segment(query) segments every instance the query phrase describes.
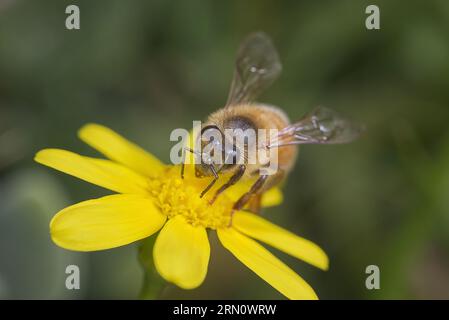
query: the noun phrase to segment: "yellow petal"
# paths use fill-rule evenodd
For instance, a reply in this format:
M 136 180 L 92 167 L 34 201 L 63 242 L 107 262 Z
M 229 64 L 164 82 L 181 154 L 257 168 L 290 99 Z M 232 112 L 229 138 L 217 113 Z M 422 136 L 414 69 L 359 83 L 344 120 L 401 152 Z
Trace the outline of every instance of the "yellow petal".
M 97 159 L 81 156 L 75 153 L 69 151 L 58 149 L 45 149 L 38 152 L 35 157 L 35 161 L 42 164 L 63 172 L 89 182 L 120 193 L 129 193 L 146 194 L 147 179 L 142 176 L 123 166 L 108 160 Z
M 168 281 L 174 283 L 184 289 L 192 289 L 198 287 L 206 277 L 210 253 L 210 246 L 205 228 L 200 226 L 193 226 L 187 222 L 182 216 L 176 216 L 169 220 L 161 231 L 156 240 L 153 251 L 155 266 L 160 275 Z
M 101 198 L 86 201 L 73 205 L 62 210 L 54 216 L 50 224 L 50 230 L 53 241 L 59 246 L 67 249 L 79 251 L 91 251 L 107 249 L 125 245 L 138 240 L 148 237 L 160 229 L 166 220 L 166 216 L 160 213 L 151 200 L 142 196 L 136 195 L 112 195 Z
M 273 187 L 265 192 L 262 196 L 261 205 L 263 207 L 267 207 L 276 206 L 282 203 L 283 199 L 283 195 L 279 187 Z
M 122 164 L 141 174 L 151 177 L 164 168 L 164 164 L 155 157 L 137 145 L 133 143 L 106 127 L 96 124 L 87 124 L 79 130 L 79 137 L 86 143 L 103 154 L 110 159 Z
M 254 214 L 247 212 L 240 211 L 235 213 L 233 220 L 233 227 L 234 227 L 241 232 L 253 238 L 266 243 L 280 250 L 306 262 L 323 270 L 327 270 L 329 262 L 328 258 L 324 251 L 318 246 L 312 242 L 296 235 Z
M 217 229 L 218 236 L 223 246 L 227 249 L 238 259 L 260 277 L 285 296 L 290 299 L 318 299 L 313 289 L 297 274 L 273 255 L 267 250 L 255 241 L 243 235 L 232 228 Z

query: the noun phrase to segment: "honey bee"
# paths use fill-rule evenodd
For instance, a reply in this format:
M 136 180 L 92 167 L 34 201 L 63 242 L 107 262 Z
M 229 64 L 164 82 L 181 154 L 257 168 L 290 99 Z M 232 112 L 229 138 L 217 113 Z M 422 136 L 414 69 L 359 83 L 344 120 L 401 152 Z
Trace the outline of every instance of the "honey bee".
M 282 68 L 278 53 L 269 37 L 261 31 L 250 35 L 242 42 L 237 53 L 234 74 L 227 102 L 225 106 L 211 114 L 202 125 L 200 135 L 197 140 L 201 142 L 202 151 L 206 143 L 210 143 L 210 139 L 205 138 L 213 131 L 219 133 L 223 138 L 214 141 L 215 146 L 222 154 L 223 158 L 231 161 L 216 163 L 209 154 L 204 151 L 200 152 L 187 148 L 186 150 L 199 154 L 200 160 L 195 163 L 195 173 L 198 178 L 212 177 L 210 184 L 201 192 L 200 197 L 204 196 L 219 179 L 220 173 L 231 172 L 229 180 L 219 187 L 210 201 L 211 205 L 219 195 L 243 178 L 251 178 L 256 180 L 251 187 L 233 206 L 233 210 L 239 210 L 248 205 L 249 210 L 257 213 L 260 208 L 261 195 L 265 192 L 285 179 L 295 163 L 298 151 L 298 145 L 305 144 L 333 144 L 350 142 L 359 136 L 361 130 L 360 126 L 346 119 L 330 109 L 322 107 L 316 108 L 302 118 L 292 124 L 284 111 L 277 107 L 254 102 L 258 95 L 273 83 L 281 72 Z M 256 140 L 251 142 L 245 141 L 244 148 L 231 141 L 231 148 L 224 148 L 225 131 L 240 132 L 249 129 L 276 129 L 277 135 L 268 137 L 268 142 L 261 146 Z M 273 174 L 263 174 L 261 169 L 274 163 L 257 161 L 253 163 L 248 162 L 247 150 L 251 149 L 248 143 L 257 143 L 257 148 L 263 148 L 268 152 L 277 151 L 276 165 L 277 171 Z M 183 178 L 184 165 L 180 174 Z

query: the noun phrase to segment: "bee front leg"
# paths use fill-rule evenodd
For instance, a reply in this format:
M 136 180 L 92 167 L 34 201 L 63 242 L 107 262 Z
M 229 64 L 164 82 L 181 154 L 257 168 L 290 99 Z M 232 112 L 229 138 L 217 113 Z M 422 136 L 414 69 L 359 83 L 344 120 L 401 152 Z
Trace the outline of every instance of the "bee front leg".
M 217 190 L 214 196 L 210 201 L 210 204 L 213 204 L 214 202 L 220 194 L 240 180 L 245 172 L 246 168 L 246 166 L 244 165 L 240 165 L 236 172 L 230 177 L 230 179 Z
M 210 190 L 219 178 L 219 177 L 212 164 L 211 166 L 210 164 L 209 169 L 212 173 L 214 177 L 213 179 L 205 189 L 201 192 L 200 197 L 201 198 Z
M 213 179 L 200 194 L 200 198 L 201 198 L 211 189 L 218 179 L 218 177 L 214 177 Z

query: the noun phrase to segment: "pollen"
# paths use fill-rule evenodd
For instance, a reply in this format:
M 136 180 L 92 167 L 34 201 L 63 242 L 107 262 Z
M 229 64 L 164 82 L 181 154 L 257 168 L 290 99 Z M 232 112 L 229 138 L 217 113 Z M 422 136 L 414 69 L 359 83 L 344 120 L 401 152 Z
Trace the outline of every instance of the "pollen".
M 204 183 L 203 179 L 199 179 L 192 175 L 187 174 L 183 179 L 181 178 L 179 168 L 175 166 L 166 169 L 164 173 L 155 178 L 150 181 L 149 186 L 150 195 L 155 199 L 155 203 L 160 209 L 162 213 L 171 218 L 177 215 L 182 215 L 186 218 L 187 222 L 195 226 L 201 226 L 207 228 L 214 229 L 226 227 L 230 225 L 233 202 L 224 192 L 213 204 L 210 204 L 207 198 L 200 198 L 200 194 L 203 189 Z

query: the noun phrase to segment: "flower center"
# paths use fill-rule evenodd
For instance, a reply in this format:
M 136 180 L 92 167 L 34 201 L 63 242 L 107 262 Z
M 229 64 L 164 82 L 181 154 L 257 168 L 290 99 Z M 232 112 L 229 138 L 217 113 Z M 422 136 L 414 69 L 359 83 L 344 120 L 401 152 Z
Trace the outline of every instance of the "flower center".
M 231 216 L 233 201 L 226 196 L 226 193 L 221 194 L 212 205 L 204 197 L 200 199 L 200 194 L 206 184 L 210 182 L 207 178 L 200 179 L 191 174 L 187 174 L 181 180 L 179 167 L 172 166 L 167 168 L 164 173 L 149 182 L 149 186 L 150 194 L 154 197 L 156 205 L 160 208 L 161 212 L 170 218 L 180 214 L 184 216 L 189 223 L 195 226 L 199 225 L 208 228 L 215 229 L 228 226 L 231 220 Z M 208 191 L 213 195 L 213 190 Z

